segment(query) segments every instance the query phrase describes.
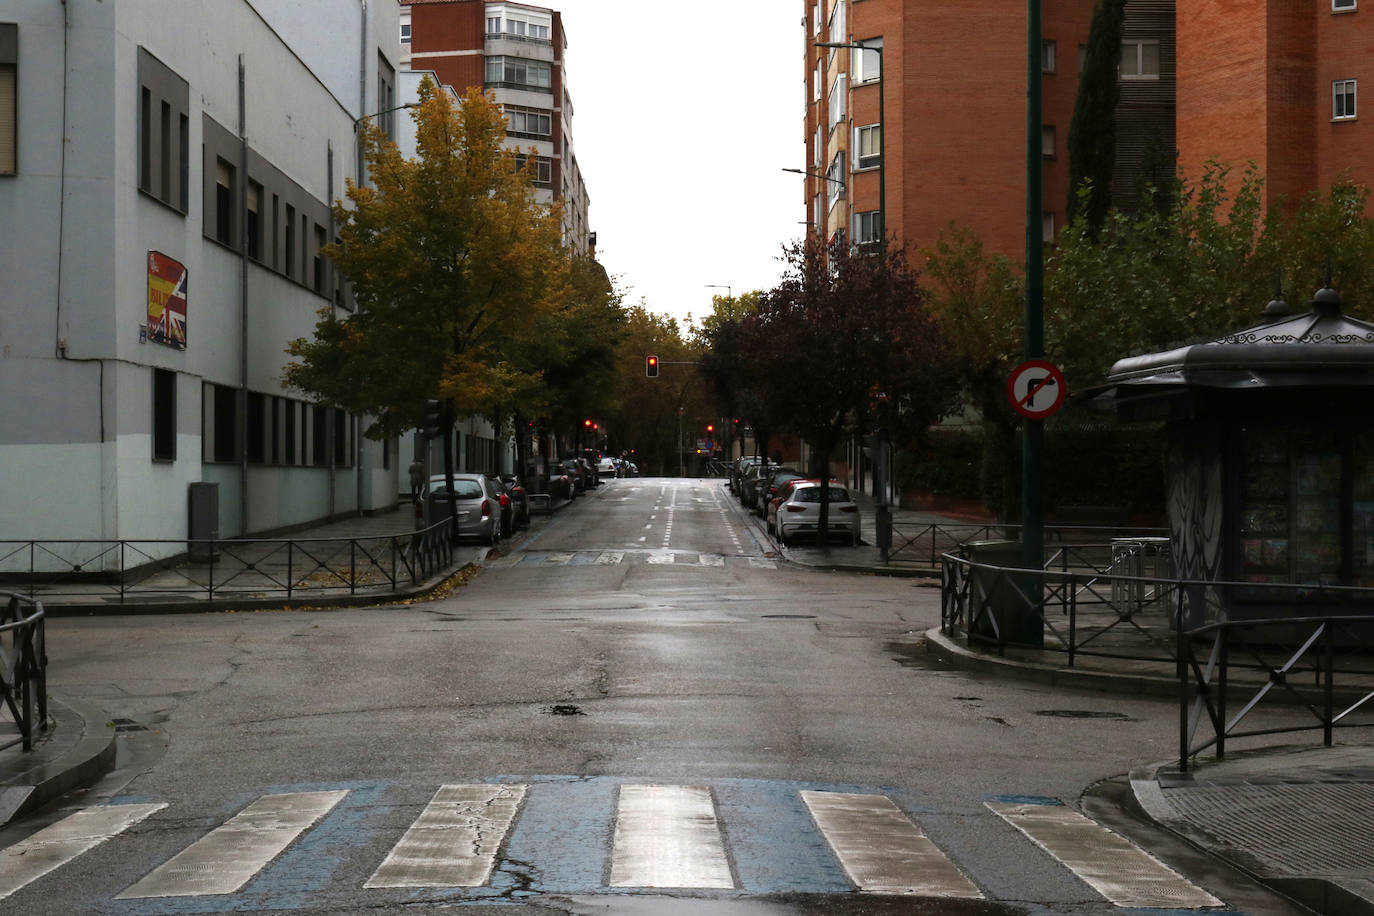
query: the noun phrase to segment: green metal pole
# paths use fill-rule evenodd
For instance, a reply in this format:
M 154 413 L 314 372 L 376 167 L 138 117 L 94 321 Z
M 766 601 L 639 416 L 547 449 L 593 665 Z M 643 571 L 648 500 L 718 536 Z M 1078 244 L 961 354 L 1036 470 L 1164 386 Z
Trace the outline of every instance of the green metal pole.
M 1043 267 L 1041 109 L 1041 0 L 1028 0 L 1026 167 L 1026 252 L 1024 318 L 1025 323 L 1024 356 L 1026 360 L 1044 358 L 1043 321 Z M 1022 472 L 1022 542 L 1024 567 L 1037 570 L 1043 563 L 1043 516 L 1042 487 L 1043 421 L 1024 419 L 1023 427 Z

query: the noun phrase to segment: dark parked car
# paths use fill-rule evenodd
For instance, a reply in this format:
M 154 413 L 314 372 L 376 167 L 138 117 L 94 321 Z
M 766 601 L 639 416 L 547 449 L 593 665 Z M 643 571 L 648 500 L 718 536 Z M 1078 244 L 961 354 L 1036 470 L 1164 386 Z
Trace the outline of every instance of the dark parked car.
M 794 469 L 785 467 L 779 467 L 771 470 L 766 479 L 760 486 L 754 509 L 755 514 L 762 518 L 767 518 L 769 503 L 777 497 L 783 485 L 792 480 L 800 479 L 805 476 Z

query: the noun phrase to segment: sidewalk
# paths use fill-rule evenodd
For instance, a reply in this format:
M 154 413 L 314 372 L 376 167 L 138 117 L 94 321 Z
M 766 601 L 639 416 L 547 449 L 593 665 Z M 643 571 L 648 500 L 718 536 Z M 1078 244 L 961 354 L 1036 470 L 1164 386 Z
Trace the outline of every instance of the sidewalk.
M 1190 773 L 1179 774 L 1176 760 L 1139 766 L 1130 773 L 1130 804 L 1139 814 L 1243 872 L 1321 913 L 1374 915 L 1374 746 L 1350 743 L 1333 746 L 1280 747 L 1230 753 L 1223 762 L 1199 757 Z M 0 826 L 81 785 L 88 785 L 114 764 L 116 726 L 99 710 L 54 699 L 50 703 L 55 726 L 39 738 L 34 751 L 0 750 Z M 994 676 L 1031 680 L 1072 689 L 1151 695 L 1176 700 L 1178 688 L 1169 664 L 1081 658 L 1070 669 L 1062 652 L 1019 652 L 1004 657 L 969 650 L 934 629 L 925 634 L 926 651 L 947 665 Z M 872 497 L 858 494 L 863 514 L 863 543 L 855 547 L 781 547 L 767 538 L 762 520 L 751 517 L 761 541 L 774 544 L 784 560 L 806 568 L 938 579 L 938 569 L 913 558 L 882 563 L 874 545 Z M 977 524 L 932 513 L 894 509 L 895 527 Z M 345 531 L 387 522 L 387 518 L 340 523 Z M 535 515 L 531 529 L 538 530 L 544 517 Z M 0 725 L 0 741 L 9 736 Z

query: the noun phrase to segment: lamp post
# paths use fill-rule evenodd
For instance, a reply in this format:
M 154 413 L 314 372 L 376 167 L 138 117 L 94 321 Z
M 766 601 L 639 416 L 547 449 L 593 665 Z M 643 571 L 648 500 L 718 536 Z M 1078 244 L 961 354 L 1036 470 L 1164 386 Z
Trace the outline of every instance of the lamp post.
M 733 299 L 732 291 L 732 287 L 728 285 L 712 284 L 704 284 L 703 288 L 723 288 L 727 290 L 727 299 Z
M 1041 0 L 1028 0 L 1026 167 L 1026 253 L 1024 315 L 1024 359 L 1043 359 L 1043 257 L 1042 190 L 1041 101 L 1042 97 L 1041 58 Z M 1042 490 L 1043 420 L 1026 418 L 1023 429 L 1022 472 L 1022 560 L 1025 568 L 1038 569 L 1043 566 L 1043 513 Z
M 354 118 L 353 127 L 355 134 L 358 130 L 363 122 L 382 115 L 405 109 L 411 109 L 419 107 L 419 102 L 408 102 L 400 105 L 378 111 L 370 114 L 362 115 L 355 119 Z
M 880 146 L 879 154 L 879 195 L 877 228 L 880 252 L 885 254 L 886 240 L 886 181 L 885 86 L 883 50 L 881 46 L 872 46 L 857 42 L 816 42 L 815 47 L 871 52 L 877 54 L 878 68 L 877 74 L 879 111 L 878 122 Z M 875 470 L 875 524 L 877 545 L 879 549 L 880 558 L 884 563 L 888 560 L 892 537 L 892 520 L 888 497 L 888 445 L 885 431 L 878 429 L 878 453 Z

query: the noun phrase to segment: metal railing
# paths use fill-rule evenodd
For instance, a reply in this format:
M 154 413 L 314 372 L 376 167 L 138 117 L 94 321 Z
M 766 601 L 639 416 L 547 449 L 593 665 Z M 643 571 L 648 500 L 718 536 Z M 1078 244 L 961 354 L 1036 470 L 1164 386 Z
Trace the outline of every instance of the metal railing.
M 1016 524 L 906 523 L 894 518 L 892 525 L 892 545 L 889 551 L 889 559 L 911 562 L 927 561 L 930 568 L 938 568 L 943 554 L 960 550 L 970 541 L 1019 537 L 1020 526 Z M 1167 530 L 1158 528 L 1133 528 L 1128 531 L 1117 528 L 1063 525 L 1044 526 L 1046 543 L 1069 547 L 1105 543 L 1110 537 L 1128 533 L 1133 536 L 1154 537 L 1167 535 Z
M 1321 730 L 1324 747 L 1331 747 L 1335 729 L 1374 726 L 1368 703 L 1374 696 L 1374 614 L 1364 613 L 1218 622 L 1189 630 L 1178 630 L 1179 684 L 1179 770 L 1186 773 L 1191 757 L 1213 748 L 1217 759 L 1224 759 L 1227 739 L 1250 738 Z M 1241 727 L 1257 718 L 1265 701 L 1271 706 L 1286 700 L 1282 721 Z M 1260 680 L 1237 684 L 1234 675 L 1235 669 L 1260 675 Z M 1239 710 L 1231 713 L 1231 693 L 1240 693 Z M 1310 687 L 1302 685 L 1302 675 L 1311 675 Z M 1362 592 L 1368 603 L 1369 591 L 1351 589 L 1352 593 Z M 1206 649 L 1204 661 L 1198 649 Z
M 0 541 L 0 576 L 7 585 L 31 598 L 40 597 L 50 604 L 115 604 L 258 599 L 295 601 L 329 597 L 384 596 L 405 586 L 415 586 L 453 565 L 455 543 L 448 518 L 426 528 L 397 534 L 357 537 L 279 539 Z
M 0 750 L 21 744 L 24 751 L 32 750 L 35 729 L 47 728 L 46 668 L 44 611 L 42 603 L 16 594 L 0 592 L 0 601 L 6 602 L 0 613 L 0 699 L 17 726 L 19 736 L 0 744 Z
M 1037 570 L 996 566 L 948 553 L 941 558 L 941 632 L 1002 655 L 1015 651 L 1041 662 L 1062 656 L 1070 669 L 1095 662 L 1095 670 L 1132 673 L 1177 680 L 1179 703 L 1179 767 L 1185 772 L 1194 756 L 1210 749 L 1222 759 L 1228 740 L 1319 731 L 1328 747 L 1337 728 L 1374 727 L 1374 589 L 1304 584 L 1191 580 L 1160 576 L 1123 575 L 1121 545 L 1062 545 L 1046 549 L 1051 568 Z M 1126 554 L 1127 568 L 1136 570 L 1138 555 Z

